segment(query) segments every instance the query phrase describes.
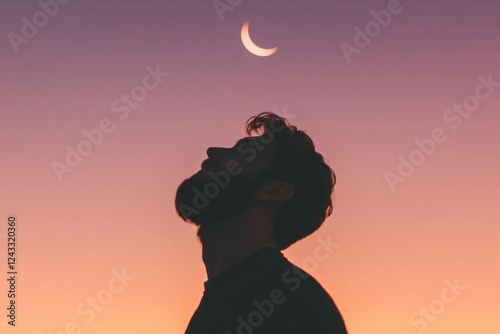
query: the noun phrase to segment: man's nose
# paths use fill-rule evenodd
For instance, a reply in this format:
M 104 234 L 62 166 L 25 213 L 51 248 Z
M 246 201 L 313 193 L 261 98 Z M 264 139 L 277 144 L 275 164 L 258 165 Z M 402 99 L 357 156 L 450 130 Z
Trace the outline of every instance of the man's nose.
M 209 159 L 217 160 L 221 160 L 223 157 L 224 151 L 227 149 L 216 147 L 209 147 L 207 150 L 207 155 Z

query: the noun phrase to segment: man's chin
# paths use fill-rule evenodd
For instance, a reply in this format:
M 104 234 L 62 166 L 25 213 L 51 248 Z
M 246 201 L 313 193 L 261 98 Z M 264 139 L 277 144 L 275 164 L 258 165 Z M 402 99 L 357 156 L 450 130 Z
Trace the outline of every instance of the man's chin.
M 210 223 L 211 222 L 205 222 L 201 224 L 197 224 L 197 236 L 201 239 L 203 239 L 207 234 L 212 233 L 216 231 Z
M 192 223 L 205 229 L 216 231 L 221 229 L 224 225 L 243 210 L 250 202 L 259 183 L 258 178 L 243 179 L 235 177 L 224 187 L 220 187 L 216 196 L 209 196 L 204 193 L 205 186 L 208 182 L 217 184 L 213 179 L 213 172 L 209 169 L 205 168 L 200 170 L 190 177 L 182 182 L 177 190 L 175 201 L 177 213 L 184 221 Z

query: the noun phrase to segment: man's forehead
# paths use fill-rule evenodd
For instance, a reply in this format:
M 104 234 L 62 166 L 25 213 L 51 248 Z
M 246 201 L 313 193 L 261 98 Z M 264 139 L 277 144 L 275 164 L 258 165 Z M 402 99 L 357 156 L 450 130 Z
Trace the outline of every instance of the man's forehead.
M 259 146 L 264 146 L 266 147 L 271 146 L 275 146 L 274 140 L 269 141 L 269 139 L 264 135 L 259 135 L 257 136 L 248 136 L 240 139 L 235 143 L 234 147 L 238 148 L 240 146 L 247 144 L 253 145 L 256 144 Z

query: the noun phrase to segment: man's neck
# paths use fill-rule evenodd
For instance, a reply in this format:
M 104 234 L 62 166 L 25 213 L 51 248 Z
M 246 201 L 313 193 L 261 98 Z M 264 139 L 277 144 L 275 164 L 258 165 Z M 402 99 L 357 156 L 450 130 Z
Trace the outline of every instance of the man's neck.
M 209 280 L 235 264 L 250 256 L 257 251 L 266 247 L 277 247 L 276 243 L 270 235 L 254 229 L 253 230 L 240 228 L 246 224 L 231 224 L 232 228 L 226 228 L 224 231 L 208 233 L 204 236 L 202 244 L 202 255 Z

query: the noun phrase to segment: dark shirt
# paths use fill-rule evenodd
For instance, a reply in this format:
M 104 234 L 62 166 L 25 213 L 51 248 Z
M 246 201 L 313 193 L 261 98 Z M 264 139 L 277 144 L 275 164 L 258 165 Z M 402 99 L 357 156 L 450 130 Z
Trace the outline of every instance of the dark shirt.
M 315 279 L 288 261 L 278 248 L 267 247 L 259 250 L 250 256 L 232 266 L 204 283 L 205 290 L 199 305 L 189 323 L 186 334 L 347 334 L 343 319 L 331 297 Z

